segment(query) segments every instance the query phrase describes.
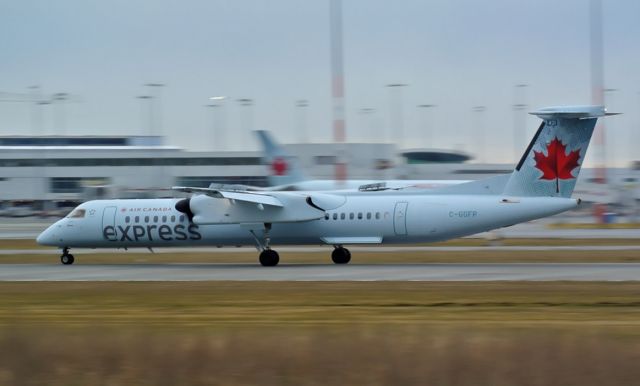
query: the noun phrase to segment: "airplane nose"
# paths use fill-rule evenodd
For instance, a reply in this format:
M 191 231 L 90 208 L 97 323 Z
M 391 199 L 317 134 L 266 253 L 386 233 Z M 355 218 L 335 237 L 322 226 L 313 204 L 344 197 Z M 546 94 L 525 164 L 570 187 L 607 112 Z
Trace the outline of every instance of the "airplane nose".
M 53 246 L 57 245 L 56 240 L 55 228 L 56 224 L 54 224 L 50 226 L 37 236 L 36 241 L 39 245 L 46 245 Z

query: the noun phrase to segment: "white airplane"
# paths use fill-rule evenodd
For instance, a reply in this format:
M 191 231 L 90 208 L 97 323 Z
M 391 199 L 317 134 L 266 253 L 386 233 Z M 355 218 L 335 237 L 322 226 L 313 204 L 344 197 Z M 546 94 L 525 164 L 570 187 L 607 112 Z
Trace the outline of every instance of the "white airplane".
M 75 258 L 68 252 L 72 247 L 106 248 L 245 245 L 255 243 L 260 251 L 259 260 L 263 266 L 276 266 L 279 261 L 279 254 L 271 248 L 271 244 L 333 244 L 332 260 L 338 264 L 349 263 L 352 254 L 343 245 L 362 244 L 396 244 L 439 241 L 486 231 L 556 214 L 576 207 L 581 200 L 570 198 L 597 119 L 608 114 L 602 106 L 549 107 L 534 112 L 543 122 L 512 173 L 505 175 L 443 188 L 419 191 L 415 189 L 317 192 L 262 192 L 217 188 L 174 187 L 176 191 L 196 193 L 189 198 L 177 199 L 94 200 L 81 204 L 66 217 L 53 224 L 37 237 L 38 244 L 62 247 L 61 263 L 72 264 Z
M 310 179 L 304 172 L 297 158 L 287 153 L 273 138 L 268 131 L 262 130 L 255 131 L 263 150 L 263 162 L 270 167 L 270 173 L 268 179 L 270 187 L 263 190 L 275 191 L 315 191 L 356 190 L 362 187 L 376 187 L 382 184 L 388 189 L 416 188 L 423 189 L 434 189 L 469 182 L 468 180 L 365 180 L 359 179 L 337 180 L 324 180 Z

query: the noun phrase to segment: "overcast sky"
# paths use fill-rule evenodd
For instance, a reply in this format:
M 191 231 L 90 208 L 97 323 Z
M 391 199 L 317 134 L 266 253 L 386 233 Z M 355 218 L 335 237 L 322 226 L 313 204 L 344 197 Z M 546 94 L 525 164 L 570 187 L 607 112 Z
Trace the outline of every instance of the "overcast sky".
M 295 100 L 308 99 L 306 125 L 313 141 L 331 140 L 331 108 L 328 0 L 260 0 L 108 1 L 72 0 L 50 1 L 0 0 L 0 92 L 29 93 L 28 86 L 40 85 L 44 93 L 68 92 L 74 96 L 65 106 L 65 133 L 82 135 L 147 134 L 148 117 L 141 109 L 143 101 L 134 97 L 150 93 L 141 85 L 152 81 L 166 84 L 162 91 L 162 125 L 170 143 L 194 150 L 210 150 L 217 146 L 211 129 L 214 125 L 211 109 L 203 107 L 213 95 L 229 96 L 225 102 L 227 149 L 253 149 L 257 147 L 245 126 L 272 130 L 282 142 L 297 142 Z M 347 0 L 343 1 L 345 86 L 348 140 L 373 141 L 391 138 L 390 127 L 395 122 L 388 83 L 406 83 L 401 95 L 406 146 L 413 147 L 439 147 L 464 149 L 487 161 L 510 162 L 521 152 L 538 124 L 535 118 L 527 118 L 528 133 L 516 135 L 513 105 L 516 84 L 528 84 L 525 95 L 529 108 L 563 104 L 587 104 L 591 102 L 589 56 L 589 0 L 493 0 L 409 0 L 403 1 Z M 631 158 L 632 144 L 640 142 L 640 22 L 640 2 L 632 0 L 604 0 L 605 83 L 607 88 L 616 88 L 609 100 L 610 109 L 626 113 L 607 120 L 608 155 L 621 164 Z M 33 134 L 30 103 L 0 103 L 0 134 Z M 43 106 L 46 134 L 60 133 L 52 106 Z M 238 98 L 255 99 L 251 118 L 244 117 Z M 487 145 L 482 149 L 476 131 L 484 127 Z M 415 107 L 420 104 L 437 104 L 427 113 Z M 484 105 L 488 109 L 482 114 L 471 112 L 474 105 Z M 364 107 L 376 110 L 368 116 L 358 112 Z

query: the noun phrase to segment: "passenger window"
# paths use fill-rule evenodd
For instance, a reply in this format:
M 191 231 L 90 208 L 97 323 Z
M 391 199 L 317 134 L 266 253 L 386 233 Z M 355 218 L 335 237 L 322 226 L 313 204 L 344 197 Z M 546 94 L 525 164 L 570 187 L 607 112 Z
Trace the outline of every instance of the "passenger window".
M 162 216 L 162 221 L 163 223 L 167 221 L 167 216 Z
M 85 209 L 76 209 L 70 213 L 67 217 L 70 218 L 84 218 L 86 213 Z
M 135 216 L 135 223 L 138 223 L 139 221 L 139 216 Z
M 353 220 L 355 216 L 353 212 L 352 211 L 349 215 L 349 219 L 352 220 Z
M 358 218 L 359 220 L 363 219 L 363 213 L 361 212 L 358 213 Z
M 158 222 L 158 216 L 154 216 L 153 219 L 154 224 L 156 222 Z
M 125 219 L 125 223 L 129 223 L 130 221 L 130 216 L 126 216 Z
M 380 219 L 380 212 L 376 212 L 375 215 L 375 219 L 378 220 Z
M 145 216 L 144 220 L 146 224 L 147 223 L 149 222 L 149 216 Z
M 371 212 L 367 212 L 366 218 L 368 219 L 366 220 L 370 220 L 372 216 L 371 217 Z
M 324 215 L 325 220 L 329 220 L 330 216 L 328 213 L 325 213 L 325 217 Z
M 341 213 L 340 215 L 340 219 L 343 220 L 346 218 L 346 214 L 345 213 Z
M 338 218 L 338 214 L 337 213 L 333 213 L 333 220 L 337 220 Z
M 184 220 L 184 215 L 181 215 L 179 219 L 180 222 L 183 222 Z
M 176 215 L 172 215 L 171 218 L 171 222 L 175 222 L 176 217 L 174 216 Z

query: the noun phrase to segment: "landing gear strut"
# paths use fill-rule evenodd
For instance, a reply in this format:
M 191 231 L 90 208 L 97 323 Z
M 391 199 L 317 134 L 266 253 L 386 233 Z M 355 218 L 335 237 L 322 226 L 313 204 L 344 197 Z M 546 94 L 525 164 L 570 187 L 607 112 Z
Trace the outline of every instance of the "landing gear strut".
M 349 263 L 351 258 L 351 254 L 349 250 L 341 246 L 335 246 L 335 248 L 332 253 L 331 256 L 332 259 L 335 264 L 345 264 Z
M 62 251 L 62 255 L 60 257 L 61 263 L 65 265 L 70 265 L 74 263 L 74 257 L 73 255 L 69 253 L 69 248 L 65 247 Z
M 262 266 L 276 266 L 279 262 L 279 255 L 276 251 L 271 249 L 269 245 L 270 241 L 269 230 L 270 232 L 272 223 L 264 223 L 263 236 L 262 240 L 255 234 L 254 230 L 250 230 L 250 232 L 254 238 L 257 244 L 257 248 L 260 252 L 259 257 L 259 261 Z

